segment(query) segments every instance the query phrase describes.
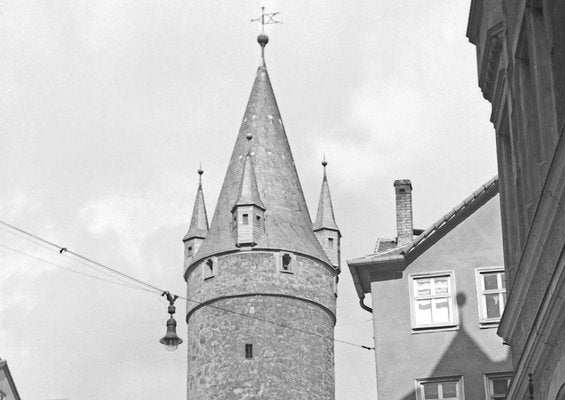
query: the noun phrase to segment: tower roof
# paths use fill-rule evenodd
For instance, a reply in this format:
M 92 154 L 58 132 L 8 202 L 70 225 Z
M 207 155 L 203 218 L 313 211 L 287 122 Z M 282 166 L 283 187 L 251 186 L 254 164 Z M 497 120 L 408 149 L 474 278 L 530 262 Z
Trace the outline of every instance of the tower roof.
M 246 177 L 243 171 L 246 164 L 250 165 L 249 175 L 256 173 L 257 198 L 261 199 L 265 210 L 265 235 L 258 240 L 255 249 L 282 249 L 305 254 L 319 259 L 331 265 L 312 231 L 311 219 L 306 204 L 288 141 L 266 67 L 259 66 L 223 184 L 207 238 L 203 242 L 198 254 L 198 260 L 222 252 L 238 250 L 232 232 L 232 208 L 239 199 L 241 179 Z M 253 162 L 246 163 L 247 158 Z
M 252 160 L 250 155 L 248 154 L 245 158 L 244 166 L 237 200 L 234 207 L 246 205 L 254 205 L 265 210 L 265 207 L 262 202 L 258 191 L 257 182 Z
M 324 169 L 322 185 L 319 200 L 316 219 L 313 225 L 313 230 L 328 229 L 339 231 L 339 229 L 335 221 L 334 213 L 327 179 L 326 170 L 327 162 L 324 157 L 322 164 Z
M 197 237 L 200 238 L 205 238 L 208 232 L 209 227 L 208 222 L 207 215 L 202 187 L 202 177 L 203 171 L 201 168 L 198 170 L 199 178 L 199 183 L 195 200 L 189 229 L 183 240 L 184 241 Z

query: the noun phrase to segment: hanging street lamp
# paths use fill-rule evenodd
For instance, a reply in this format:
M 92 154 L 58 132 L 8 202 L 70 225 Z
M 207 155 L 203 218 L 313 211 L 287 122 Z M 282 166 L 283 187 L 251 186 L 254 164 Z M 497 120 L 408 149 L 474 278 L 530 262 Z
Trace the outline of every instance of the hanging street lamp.
M 163 292 L 161 296 L 166 296 L 169 302 L 168 311 L 170 317 L 166 323 L 167 329 L 165 336 L 161 340 L 160 338 L 160 343 L 164 345 L 166 350 L 173 351 L 177 349 L 180 344 L 182 344 L 183 340 L 177 336 L 176 329 L 177 323 L 173 316 L 176 310 L 174 303 L 178 297 L 177 295 L 172 295 L 168 292 Z

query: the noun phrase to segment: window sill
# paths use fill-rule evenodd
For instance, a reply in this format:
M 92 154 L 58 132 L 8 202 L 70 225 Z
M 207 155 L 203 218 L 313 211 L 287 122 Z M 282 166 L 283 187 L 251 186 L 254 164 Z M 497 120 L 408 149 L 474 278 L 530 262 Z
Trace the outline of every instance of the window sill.
M 501 320 L 495 320 L 493 321 L 479 321 L 479 325 L 480 329 L 498 328 L 500 321 Z
M 438 325 L 434 326 L 418 327 L 412 327 L 412 334 L 417 334 L 430 333 L 437 332 L 452 331 L 459 330 L 459 325 L 457 324 L 449 324 L 447 325 Z

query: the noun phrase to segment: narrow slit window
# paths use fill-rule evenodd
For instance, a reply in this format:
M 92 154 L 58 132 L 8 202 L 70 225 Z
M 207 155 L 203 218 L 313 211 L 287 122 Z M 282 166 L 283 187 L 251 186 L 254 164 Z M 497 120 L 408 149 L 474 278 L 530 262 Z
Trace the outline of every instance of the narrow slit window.
M 245 358 L 248 359 L 252 359 L 253 357 L 253 345 L 251 344 L 245 344 Z
M 334 239 L 332 238 L 328 238 L 328 247 L 333 248 L 334 246 Z
M 282 270 L 285 271 L 290 271 L 291 269 L 291 262 L 292 260 L 290 255 L 288 254 L 284 254 L 282 257 Z
M 211 278 L 213 278 L 215 275 L 215 267 L 214 262 L 212 259 L 208 259 L 205 263 L 204 268 L 204 278 L 205 280 Z
M 242 224 L 248 224 L 249 222 L 249 218 L 248 214 L 243 214 L 242 217 Z

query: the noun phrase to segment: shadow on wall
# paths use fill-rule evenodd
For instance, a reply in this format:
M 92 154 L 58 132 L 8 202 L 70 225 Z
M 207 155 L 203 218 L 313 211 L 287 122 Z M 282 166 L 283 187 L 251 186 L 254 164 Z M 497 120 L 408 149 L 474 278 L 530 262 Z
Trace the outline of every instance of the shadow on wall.
M 484 351 L 480 348 L 472 337 L 466 331 L 462 313 L 461 311 L 466 302 L 466 294 L 459 292 L 456 297 L 459 313 L 459 330 L 440 360 L 434 368 L 431 374 L 427 377 L 416 377 L 419 378 L 451 377 L 461 375 L 466 379 L 465 372 L 473 371 L 473 373 L 481 376 L 481 382 L 480 387 L 473 388 L 482 394 L 480 398 L 484 398 L 484 391 L 482 377 L 484 373 L 495 372 L 507 372 L 501 368 L 509 363 L 510 351 L 506 358 L 497 362 L 493 362 Z M 423 398 L 417 396 L 416 389 L 401 399 L 403 400 L 423 400 Z M 468 392 L 470 387 L 475 386 L 470 382 L 464 382 L 464 391 Z M 469 396 L 465 393 L 467 399 L 474 399 L 474 396 Z M 472 362 L 473 366 L 467 365 Z

